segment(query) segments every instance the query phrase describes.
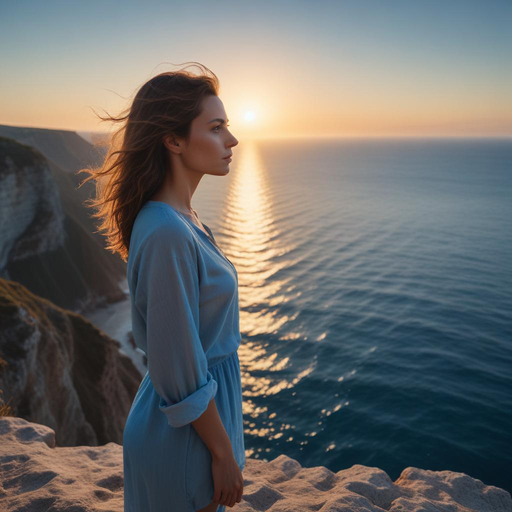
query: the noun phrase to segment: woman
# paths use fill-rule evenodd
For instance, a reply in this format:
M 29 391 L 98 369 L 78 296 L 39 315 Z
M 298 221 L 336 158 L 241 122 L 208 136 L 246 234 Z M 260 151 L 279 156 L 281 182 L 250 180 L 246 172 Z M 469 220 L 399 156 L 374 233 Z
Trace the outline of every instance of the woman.
M 125 512 L 203 512 L 224 511 L 242 499 L 245 461 L 240 370 L 237 350 L 240 343 L 237 270 L 219 248 L 209 227 L 202 223 L 191 205 L 192 196 L 204 174 L 223 176 L 228 173 L 232 148 L 239 143 L 228 129 L 226 113 L 218 94 L 218 78 L 204 66 L 199 65 L 205 72 L 197 76 L 183 70 L 163 73 L 151 79 L 140 88 L 125 116 L 101 118 L 124 123 L 114 136 L 104 164 L 100 169 L 88 171 L 97 182 L 97 198 L 88 202 L 100 210 L 93 216 L 102 218 L 100 229 L 107 232 L 108 248 L 126 260 L 132 312 L 132 328 L 135 344 L 147 354 L 148 369 L 138 389 L 125 424 L 123 442 Z

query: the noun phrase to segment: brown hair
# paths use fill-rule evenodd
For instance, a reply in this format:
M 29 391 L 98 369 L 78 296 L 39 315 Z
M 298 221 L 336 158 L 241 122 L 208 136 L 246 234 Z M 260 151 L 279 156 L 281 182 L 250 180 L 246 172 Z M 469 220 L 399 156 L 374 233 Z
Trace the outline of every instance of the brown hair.
M 91 174 L 79 186 L 94 178 L 96 186 L 96 198 L 87 200 L 82 204 L 98 210 L 92 217 L 101 219 L 98 229 L 106 236 L 108 243 L 106 248 L 120 255 L 125 263 L 128 258 L 130 236 L 136 216 L 144 204 L 162 185 L 166 174 L 170 169 L 170 160 L 162 138 L 170 134 L 189 140 L 192 120 L 201 114 L 203 98 L 210 95 L 218 95 L 219 81 L 215 74 L 203 65 L 192 61 L 204 72 L 198 76 L 182 69 L 174 72 L 164 72 L 152 78 L 141 86 L 130 105 L 117 117 L 111 116 L 104 117 L 97 115 L 103 120 L 121 124 L 108 141 L 108 151 L 103 164 L 98 168 L 87 168 L 77 171 Z

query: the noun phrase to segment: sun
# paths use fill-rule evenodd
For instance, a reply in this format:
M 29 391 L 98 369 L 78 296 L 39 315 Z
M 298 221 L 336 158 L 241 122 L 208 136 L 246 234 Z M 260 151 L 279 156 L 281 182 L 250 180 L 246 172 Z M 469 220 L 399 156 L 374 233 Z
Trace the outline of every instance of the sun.
M 251 122 L 255 120 L 255 113 L 252 111 L 247 111 L 246 113 L 245 111 L 244 118 L 245 120 Z

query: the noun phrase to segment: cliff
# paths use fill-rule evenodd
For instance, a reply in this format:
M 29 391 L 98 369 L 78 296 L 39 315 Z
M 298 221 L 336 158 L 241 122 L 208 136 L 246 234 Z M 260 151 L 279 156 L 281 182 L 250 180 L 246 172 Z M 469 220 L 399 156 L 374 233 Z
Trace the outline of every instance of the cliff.
M 76 189 L 79 179 L 74 173 L 61 170 L 38 150 L 11 139 L 0 137 L 0 277 L 20 282 L 37 295 L 47 298 L 59 306 L 79 312 L 100 303 L 122 300 L 125 295 L 118 283 L 126 276 L 126 265 L 119 256 L 105 250 L 106 241 L 102 235 L 94 232 L 96 227 L 89 215 L 93 212 L 81 204 L 90 196 L 92 186 Z M 54 146 L 58 146 L 60 138 L 54 134 Z M 28 129 L 17 129 L 26 135 Z M 45 139 L 48 147 L 49 134 Z M 84 143 L 88 143 L 75 134 Z M 65 160 L 71 160 L 69 156 Z
M 12 408 L 11 415 L 22 417 L 29 421 L 47 425 L 54 430 L 57 443 L 61 446 L 87 445 L 92 446 L 114 441 L 121 444 L 124 424 L 142 377 L 130 359 L 119 351 L 120 343 L 106 335 L 79 314 L 61 308 L 34 294 L 18 283 L 0 278 L 0 322 L 2 327 L 0 341 L 0 397 Z
M 67 172 L 72 173 L 88 165 L 100 165 L 104 158 L 106 153 L 86 141 L 75 132 L 67 130 L 58 130 L 39 128 L 11 126 L 7 125 L 0 125 L 0 136 L 7 138 L 13 139 L 24 145 L 32 147 L 40 153 L 45 156 L 46 159 Z

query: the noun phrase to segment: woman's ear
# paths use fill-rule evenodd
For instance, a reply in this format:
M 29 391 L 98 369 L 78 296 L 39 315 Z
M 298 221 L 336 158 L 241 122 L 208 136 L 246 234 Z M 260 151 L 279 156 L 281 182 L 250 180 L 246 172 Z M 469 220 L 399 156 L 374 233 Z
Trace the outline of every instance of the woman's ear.
M 170 134 L 171 135 L 168 135 L 163 138 L 163 142 L 167 149 L 168 149 L 174 153 L 177 154 L 181 153 L 181 148 L 179 143 L 174 135 Z

